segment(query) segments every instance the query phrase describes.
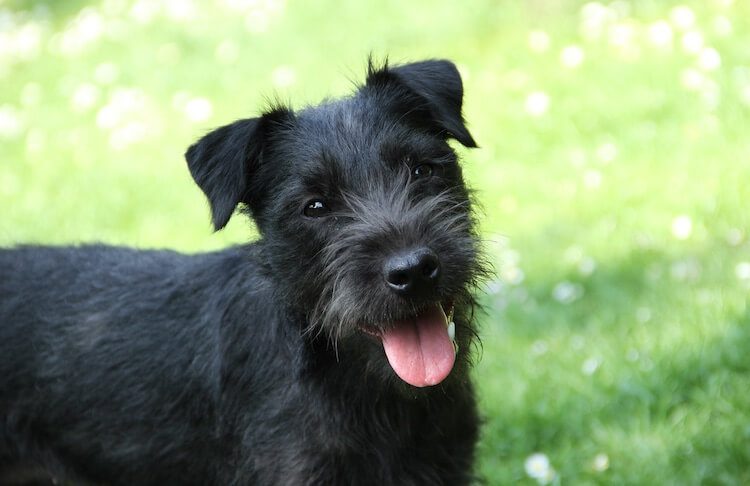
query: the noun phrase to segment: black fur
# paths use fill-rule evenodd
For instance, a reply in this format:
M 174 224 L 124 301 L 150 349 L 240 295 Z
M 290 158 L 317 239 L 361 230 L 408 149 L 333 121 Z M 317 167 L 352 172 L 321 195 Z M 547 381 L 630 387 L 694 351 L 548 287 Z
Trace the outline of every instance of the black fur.
M 256 220 L 261 236 L 255 243 L 197 256 L 94 245 L 62 248 L 31 246 L 0 250 L 0 484 L 24 483 L 43 470 L 47 476 L 76 484 L 147 485 L 458 485 L 470 483 L 478 420 L 468 368 L 475 333 L 471 292 L 483 273 L 469 197 L 449 137 L 471 147 L 476 146 L 461 117 L 462 83 L 455 66 L 447 61 L 428 61 L 395 67 L 370 67 L 366 83 L 351 96 L 295 112 L 284 107 L 212 131 L 186 151 L 190 172 L 209 200 L 215 229 L 223 228 L 239 204 Z M 416 388 L 400 380 L 391 369 L 377 335 L 401 319 L 413 318 L 434 303 L 455 307 L 459 351 L 453 372 L 437 386 Z M 407 299 L 388 290 L 382 275 L 383 262 L 396 251 L 429 246 L 442 265 L 439 279 L 428 293 Z M 309 211 L 310 200 L 322 202 Z

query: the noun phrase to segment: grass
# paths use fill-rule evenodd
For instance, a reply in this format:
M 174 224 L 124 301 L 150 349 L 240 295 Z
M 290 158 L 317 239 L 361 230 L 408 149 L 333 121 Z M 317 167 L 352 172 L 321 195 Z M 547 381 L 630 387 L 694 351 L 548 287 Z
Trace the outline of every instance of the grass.
M 192 2 L 193 11 L 176 8 L 181 2 L 110 0 L 102 1 L 4 1 L 0 11 L 0 245 L 28 242 L 66 243 L 92 240 L 193 251 L 216 248 L 253 238 L 254 230 L 238 217 L 222 233 L 211 234 L 206 203 L 190 179 L 181 156 L 186 146 L 211 127 L 254 114 L 270 99 L 288 100 L 298 106 L 349 91 L 362 74 L 369 52 L 395 61 L 445 56 L 458 62 L 466 80 L 465 113 L 481 150 L 463 151 L 465 170 L 485 209 L 482 231 L 499 274 L 485 298 L 482 358 L 476 371 L 486 423 L 479 451 L 479 469 L 489 484 L 535 484 L 523 466 L 530 454 L 545 453 L 554 471 L 538 481 L 560 484 L 750 484 L 750 211 L 750 49 L 750 5 L 740 1 L 685 2 L 621 1 L 606 5 L 556 1 L 510 2 L 360 2 Z

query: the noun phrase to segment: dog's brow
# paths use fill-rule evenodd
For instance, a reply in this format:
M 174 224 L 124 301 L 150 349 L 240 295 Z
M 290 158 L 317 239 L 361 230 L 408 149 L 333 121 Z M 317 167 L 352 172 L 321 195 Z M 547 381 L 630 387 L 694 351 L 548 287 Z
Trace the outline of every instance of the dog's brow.
M 304 190 L 310 193 L 328 197 L 338 194 L 341 189 L 347 187 L 347 180 L 350 179 L 345 162 L 341 160 L 328 148 L 324 147 L 311 157 L 299 166 L 298 175 Z

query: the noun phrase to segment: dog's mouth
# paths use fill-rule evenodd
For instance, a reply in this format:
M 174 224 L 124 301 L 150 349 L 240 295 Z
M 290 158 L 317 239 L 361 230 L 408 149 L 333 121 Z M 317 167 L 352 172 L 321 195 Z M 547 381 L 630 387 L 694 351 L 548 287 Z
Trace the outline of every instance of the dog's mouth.
M 395 373 L 405 382 L 416 387 L 434 386 L 442 382 L 450 373 L 454 365 L 457 349 L 455 345 L 455 325 L 452 318 L 453 304 L 434 303 L 426 307 L 414 317 L 395 321 L 381 330 L 363 326 L 362 330 L 381 339 L 388 360 Z

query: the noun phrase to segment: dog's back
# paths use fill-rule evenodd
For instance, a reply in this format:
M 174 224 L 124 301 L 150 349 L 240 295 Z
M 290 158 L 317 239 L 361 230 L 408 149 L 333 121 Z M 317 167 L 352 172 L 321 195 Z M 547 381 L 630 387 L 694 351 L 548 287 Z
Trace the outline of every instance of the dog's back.
M 66 470 L 84 470 L 90 478 L 110 477 L 114 470 L 138 483 L 187 484 L 197 477 L 205 477 L 207 466 L 222 449 L 216 417 L 219 394 L 221 321 L 234 294 L 221 289 L 232 286 L 245 293 L 245 302 L 253 302 L 254 284 L 242 275 L 254 269 L 248 250 L 239 249 L 189 256 L 170 251 L 143 251 L 103 246 L 60 248 L 27 246 L 12 250 L 0 250 L 0 452 L 0 468 L 21 458 L 49 466 L 61 462 L 58 474 L 64 477 Z M 86 459 L 95 456 L 102 457 L 98 464 Z

